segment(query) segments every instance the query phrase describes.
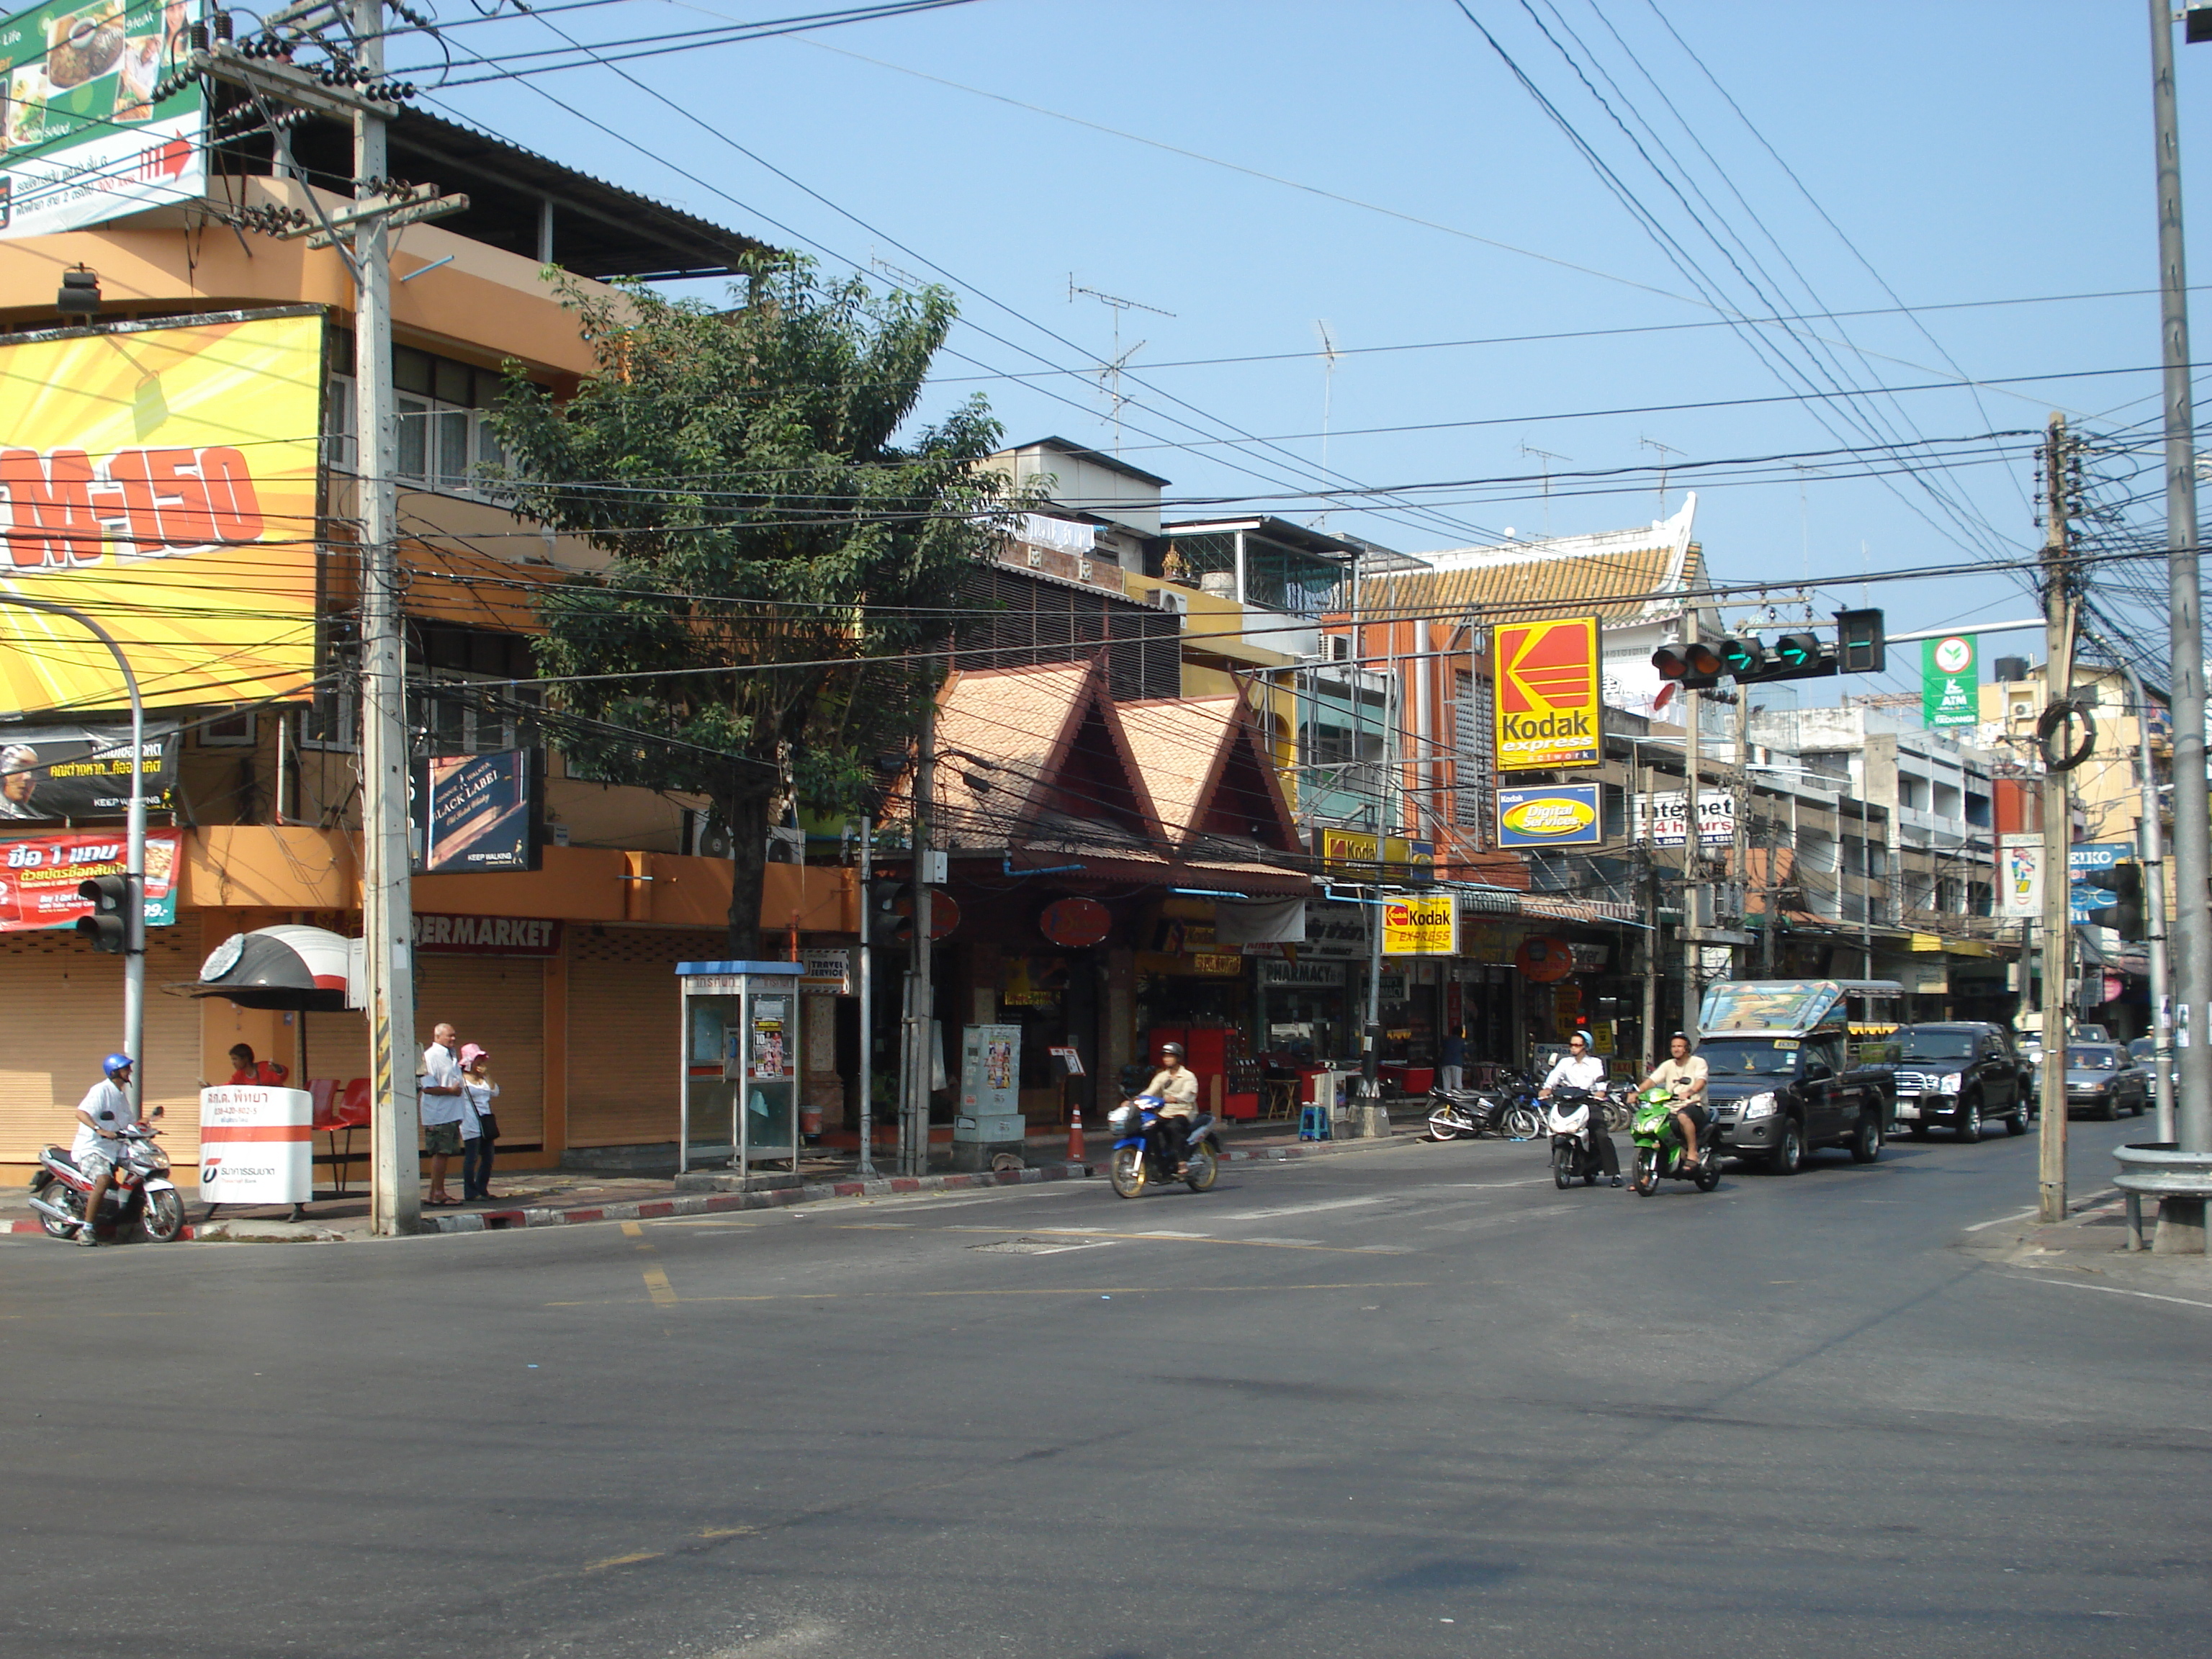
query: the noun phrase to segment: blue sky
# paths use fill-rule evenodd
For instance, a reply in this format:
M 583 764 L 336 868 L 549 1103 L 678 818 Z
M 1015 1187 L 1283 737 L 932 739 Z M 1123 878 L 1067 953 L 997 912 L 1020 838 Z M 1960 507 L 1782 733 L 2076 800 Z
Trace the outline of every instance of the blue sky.
M 1963 444 L 1982 463 L 1943 471 L 1942 502 L 1909 477 L 1863 477 L 1866 459 L 1808 453 L 2038 429 L 2053 408 L 2112 433 L 2156 416 L 2154 373 L 2159 348 L 2153 295 L 1850 318 L 1753 331 L 1712 325 L 1717 312 L 1834 312 L 2146 289 L 2155 276 L 2146 15 L 2139 4 L 1780 6 L 1662 0 L 1468 0 L 1468 9 L 1673 239 L 1686 274 L 1622 204 L 1452 0 L 1267 4 L 1237 0 L 983 0 L 926 15 L 628 64 L 641 88 L 599 67 L 542 77 L 542 87 L 632 141 L 609 137 L 513 82 L 439 93 L 440 106 L 559 159 L 769 240 L 947 281 L 964 310 L 931 407 L 982 389 L 1015 440 L 1052 432 L 1111 449 L 1108 403 L 1091 370 L 1113 353 L 1115 314 L 1073 283 L 1170 313 L 1126 311 L 1121 453 L 1194 501 L 1231 497 L 1414 552 L 1495 538 L 1621 527 L 1659 512 L 1656 477 L 1417 491 L 1409 507 L 1315 501 L 1327 397 L 1328 471 L 1366 488 L 1792 455 L 1700 483 L 1699 536 L 1716 574 L 1791 592 L 1811 576 L 1819 614 L 1869 593 L 1899 629 L 2035 613 L 2021 583 L 1976 562 L 2033 552 L 2032 469 L 2020 437 Z M 799 9 L 633 1 L 456 32 L 484 54 L 621 37 Z M 2179 46 L 2185 168 L 2194 163 L 2194 222 L 2212 224 L 2212 49 Z M 1791 400 L 1806 387 L 1926 386 L 1888 399 Z M 1586 76 L 1689 200 L 1674 198 L 1580 76 Z M 1862 572 L 1956 567 L 1942 580 L 1861 585 Z M 1723 402 L 1730 406 L 1569 418 L 1587 411 Z M 1344 352 L 1330 375 L 1318 355 L 1317 321 Z M 2155 627 L 2116 586 L 2112 608 Z

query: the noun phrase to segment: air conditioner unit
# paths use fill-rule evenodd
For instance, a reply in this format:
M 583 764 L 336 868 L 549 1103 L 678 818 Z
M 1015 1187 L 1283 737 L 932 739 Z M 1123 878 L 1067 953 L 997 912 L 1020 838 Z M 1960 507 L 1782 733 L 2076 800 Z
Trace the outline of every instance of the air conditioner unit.
M 1322 641 L 1322 659 L 1326 662 L 1340 663 L 1352 661 L 1352 641 L 1350 635 L 1323 635 Z
M 714 819 L 710 811 L 703 809 L 685 813 L 684 851 L 689 855 L 729 860 L 733 854 L 732 838 L 726 828 Z
M 1153 603 L 1157 608 L 1180 615 L 1188 614 L 1188 592 L 1172 586 L 1163 586 L 1153 592 Z

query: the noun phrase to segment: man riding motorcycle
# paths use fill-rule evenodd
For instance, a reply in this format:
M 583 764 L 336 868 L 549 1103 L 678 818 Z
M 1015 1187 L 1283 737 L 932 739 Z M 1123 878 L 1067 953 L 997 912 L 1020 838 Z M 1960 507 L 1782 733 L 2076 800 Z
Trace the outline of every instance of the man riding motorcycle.
M 1140 1093 L 1158 1097 L 1162 1103 L 1158 1112 L 1158 1128 L 1164 1139 L 1163 1157 L 1178 1179 L 1186 1173 L 1188 1126 L 1196 1113 L 1199 1079 L 1184 1064 L 1185 1050 L 1180 1043 L 1167 1042 L 1160 1049 L 1161 1067 Z
M 103 1060 L 103 1079 L 94 1085 L 76 1109 L 79 1126 L 71 1149 L 71 1161 L 93 1182 L 74 1243 L 85 1247 L 96 1246 L 96 1218 L 113 1180 L 113 1171 L 124 1148 L 118 1133 L 133 1121 L 127 1091 L 134 1062 L 127 1054 L 113 1053 Z
M 1705 1098 L 1708 1079 L 1707 1061 L 1693 1054 L 1690 1040 L 1685 1033 L 1676 1032 L 1669 1039 L 1670 1057 L 1655 1068 L 1638 1087 L 1639 1091 L 1655 1087 L 1668 1091 L 1675 1102 L 1672 1115 L 1685 1140 L 1685 1169 L 1696 1168 L 1700 1163 L 1698 1133 L 1709 1117 Z
M 1617 1155 L 1604 1120 L 1601 1092 L 1607 1074 L 1606 1060 L 1590 1053 L 1588 1035 L 1578 1030 L 1569 1036 L 1569 1052 L 1554 1065 L 1539 1091 L 1539 1099 L 1549 1099 L 1555 1088 L 1565 1087 L 1593 1095 L 1588 1132 L 1600 1159 L 1601 1172 L 1614 1188 L 1622 1185 Z

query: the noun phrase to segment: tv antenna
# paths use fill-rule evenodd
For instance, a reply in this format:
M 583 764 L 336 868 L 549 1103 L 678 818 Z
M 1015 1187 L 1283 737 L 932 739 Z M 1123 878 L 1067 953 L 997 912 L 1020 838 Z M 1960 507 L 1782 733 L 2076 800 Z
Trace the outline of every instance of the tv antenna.
M 1672 455 L 1684 454 L 1687 453 L 1647 437 L 1639 437 L 1639 445 L 1657 451 L 1662 458 L 1658 468 L 1659 517 L 1664 520 L 1668 466 L 1667 457 Z
M 1325 319 L 1316 319 L 1313 325 L 1320 343 L 1320 354 L 1324 361 L 1323 407 L 1322 413 L 1319 464 L 1325 482 L 1328 472 L 1328 454 L 1333 393 L 1334 376 L 1340 354 L 1335 346 L 1330 329 Z M 1313 525 L 1316 529 L 1325 528 L 1328 516 L 1328 510 L 1324 509 L 1314 516 Z
M 1115 431 L 1115 452 L 1118 455 L 1122 448 L 1121 411 L 1126 400 L 1121 392 L 1121 377 L 1130 359 L 1148 343 L 1141 339 L 1124 350 L 1121 345 L 1121 318 L 1125 311 L 1139 310 L 1172 319 L 1176 314 L 1149 305 L 1077 284 L 1070 272 L 1068 299 L 1072 304 L 1079 295 L 1091 297 L 1110 308 L 1114 319 L 1114 355 L 1101 365 L 1096 375 L 1109 398 Z
M 1534 447 L 1523 442 L 1518 447 L 1523 456 L 1539 459 L 1540 464 L 1546 538 L 1550 538 L 1552 530 L 1549 514 L 1549 466 L 1552 462 L 1571 461 L 1573 458 Z

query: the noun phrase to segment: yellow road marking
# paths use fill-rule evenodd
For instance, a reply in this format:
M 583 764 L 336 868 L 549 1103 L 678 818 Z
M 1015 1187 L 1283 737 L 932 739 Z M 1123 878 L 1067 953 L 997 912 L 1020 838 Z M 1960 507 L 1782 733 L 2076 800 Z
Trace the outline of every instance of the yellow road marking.
M 672 1289 L 664 1270 L 657 1265 L 644 1270 L 643 1279 L 653 1304 L 670 1305 L 677 1302 L 678 1297 Z
M 624 1221 L 620 1224 L 620 1231 L 623 1236 L 634 1238 L 642 1237 L 643 1231 L 641 1224 L 635 1221 Z
M 761 1303 L 788 1301 L 1010 1297 L 1231 1293 L 1414 1288 L 1430 1287 L 1431 1281 L 1370 1281 L 1286 1285 L 1115 1286 L 1051 1288 L 1040 1287 L 902 1291 L 790 1293 L 677 1297 L 672 1292 L 665 1300 L 684 1303 Z M 622 1305 L 629 1297 L 550 1301 L 542 1305 L 557 1307 Z
M 695 1535 L 703 1540 L 714 1540 L 731 1537 L 757 1534 L 760 1529 L 750 1525 L 721 1528 L 711 1528 L 703 1529 Z
M 659 1558 L 663 1552 L 647 1552 L 617 1556 L 586 1564 L 583 1570 L 588 1573 L 642 1562 Z

